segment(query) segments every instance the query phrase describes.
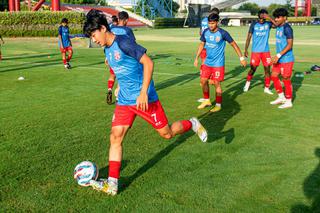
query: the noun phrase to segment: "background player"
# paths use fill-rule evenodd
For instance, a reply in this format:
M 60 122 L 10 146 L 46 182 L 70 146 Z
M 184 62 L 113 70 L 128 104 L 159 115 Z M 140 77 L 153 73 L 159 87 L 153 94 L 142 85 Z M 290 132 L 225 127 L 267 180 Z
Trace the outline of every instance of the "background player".
M 59 44 L 60 50 L 62 54 L 62 58 L 64 66 L 67 69 L 71 69 L 70 61 L 72 57 L 73 52 L 72 47 L 71 41 L 69 35 L 68 19 L 67 18 L 63 18 L 60 25 L 58 30 L 59 34 Z M 66 57 L 66 53 L 68 52 L 68 57 Z
M 194 66 L 198 67 L 198 58 L 202 52 L 203 48 L 206 48 L 207 55 L 204 64 L 201 65 L 201 81 L 202 89 L 204 96 L 206 100 L 199 105 L 197 109 L 202 109 L 208 106 L 211 106 L 210 95 L 208 81 L 209 80 L 214 84 L 216 92 L 216 102 L 215 107 L 210 110 L 212 112 L 216 112 L 221 110 L 222 96 L 222 90 L 220 82 L 224 80 L 225 64 L 225 51 L 226 41 L 233 47 L 240 59 L 241 65 L 245 67 L 246 63 L 245 59 L 242 55 L 240 49 L 236 43 L 232 38 L 228 32 L 218 27 L 219 19 L 219 15 L 215 14 L 211 14 L 208 18 L 209 28 L 204 31 L 200 39 L 201 40 L 196 57 L 194 62 Z
M 153 68 L 153 62 L 146 53 L 146 49 L 136 43 L 135 41 L 124 35 L 114 35 L 110 30 L 104 14 L 100 11 L 96 10 L 92 10 L 88 13 L 84 28 L 84 32 L 91 37 L 94 42 L 105 47 L 105 53 L 109 64 L 113 69 L 120 85 L 119 100 L 115 109 L 112 121 L 112 127 L 110 137 L 109 162 L 109 178 L 105 181 L 91 181 L 91 186 L 95 189 L 113 195 L 117 194 L 118 188 L 118 180 L 120 175 L 120 171 L 122 156 L 122 142 L 126 134 L 133 123 L 136 116 L 140 116 L 154 127 L 162 138 L 169 139 L 179 134 L 183 134 L 192 128 L 204 143 L 207 139 L 207 133 L 196 117 L 189 120 L 178 121 L 169 126 L 166 116 L 157 95 L 152 78 Z
M 272 73 L 272 79 L 274 83 L 274 86 L 278 94 L 278 98 L 274 101 L 270 102 L 271 105 L 282 104 L 278 108 L 288 108 L 292 107 L 292 95 L 293 91 L 291 80 L 292 72 L 294 63 L 293 46 L 293 31 L 290 25 L 286 22 L 288 14 L 287 10 L 283 8 L 279 8 L 274 11 L 273 15 L 275 19 L 277 25 L 276 32 L 276 50 L 277 54 L 272 59 L 273 64 Z M 284 95 L 281 83 L 278 75 L 281 75 L 285 90 L 285 95 Z
M 252 50 L 250 62 L 251 68 L 248 73 L 246 83 L 243 90 L 246 92 L 248 91 L 250 86 L 250 82 L 255 72 L 261 61 L 264 67 L 265 77 L 265 83 L 264 92 L 268 94 L 274 94 L 270 90 L 271 72 L 270 74 L 271 58 L 269 44 L 269 39 L 270 31 L 272 27 L 275 23 L 268 15 L 267 10 L 261 9 L 258 13 L 258 21 L 253 22 L 250 26 L 245 46 L 245 51 L 244 53 L 245 57 L 248 57 L 248 48 L 252 37 Z M 267 17 L 270 21 L 266 21 Z
M 0 41 L 1 39 L 0 48 L 0 62 L 2 59 L 1 46 L 2 45 L 4 44 L 4 41 L 1 35 L 0 36 Z

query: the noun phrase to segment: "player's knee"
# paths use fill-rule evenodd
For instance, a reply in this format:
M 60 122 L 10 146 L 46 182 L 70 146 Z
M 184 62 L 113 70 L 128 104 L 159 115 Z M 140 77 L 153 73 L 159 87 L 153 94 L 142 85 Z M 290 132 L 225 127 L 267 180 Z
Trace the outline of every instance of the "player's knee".
M 118 141 L 119 141 L 119 139 L 123 138 L 123 137 L 125 133 L 124 129 L 120 128 L 112 128 L 110 135 L 110 140 L 111 142 Z
M 202 86 L 206 85 L 208 83 L 208 79 L 201 79 L 200 83 L 201 83 Z

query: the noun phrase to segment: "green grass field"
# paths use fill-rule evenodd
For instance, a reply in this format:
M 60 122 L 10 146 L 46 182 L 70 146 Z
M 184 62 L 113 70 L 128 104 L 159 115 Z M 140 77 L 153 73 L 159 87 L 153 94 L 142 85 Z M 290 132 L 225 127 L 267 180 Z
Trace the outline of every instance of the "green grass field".
M 307 75 L 303 78 L 293 77 L 295 101 L 293 109 L 281 110 L 268 103 L 278 96 L 269 96 L 263 93 L 263 74 L 261 66 L 255 76 L 252 87 L 246 95 L 242 91 L 248 69 L 240 68 L 239 59 L 229 45 L 226 50 L 226 75 L 223 84 L 223 110 L 218 113 L 208 113 L 208 109 L 198 110 L 196 100 L 201 97 L 198 70 L 193 67 L 193 61 L 198 44 L 198 29 L 184 29 L 154 30 L 142 29 L 135 32 L 138 42 L 147 48 L 155 63 L 154 78 L 159 96 L 170 121 L 198 116 L 209 132 L 208 143 L 203 143 L 192 133 L 167 141 L 162 139 L 149 124 L 138 117 L 124 142 L 124 152 L 119 195 L 112 197 L 77 185 L 73 178 L 73 169 L 79 161 L 88 160 L 95 161 L 100 169 L 100 176 L 106 177 L 108 172 L 107 158 L 110 127 L 114 106 L 105 104 L 106 81 L 109 71 L 105 68 L 103 50 L 97 48 L 87 49 L 85 40 L 74 40 L 73 70 L 66 71 L 62 64 L 56 38 L 25 38 L 5 39 L 6 44 L 2 48 L 4 60 L 0 62 L 0 193 L 0 212 L 209 212 L 320 212 L 320 109 L 320 72 Z M 295 39 L 294 51 L 296 58 L 294 73 L 306 71 L 315 63 L 320 63 L 319 27 L 294 27 Z M 247 28 L 227 28 L 243 51 Z M 271 48 L 274 56 L 274 29 L 270 36 Z M 24 76 L 26 81 L 18 81 L 18 76 Z

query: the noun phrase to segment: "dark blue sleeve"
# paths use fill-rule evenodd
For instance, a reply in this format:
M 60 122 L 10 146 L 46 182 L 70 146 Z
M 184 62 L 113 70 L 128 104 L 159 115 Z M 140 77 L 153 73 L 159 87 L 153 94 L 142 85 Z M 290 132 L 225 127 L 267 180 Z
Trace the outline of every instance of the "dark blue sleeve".
M 143 47 L 139 45 L 133 40 L 127 36 L 117 36 L 116 41 L 118 43 L 119 47 L 125 54 L 130 56 L 134 58 L 138 61 L 140 62 L 141 57 L 145 54 L 147 50 Z
M 133 29 L 127 28 L 127 33 L 129 37 L 135 41 L 136 39 L 132 30 Z
M 220 30 L 221 35 L 222 33 L 222 38 L 229 43 L 233 42 L 234 41 L 230 34 L 226 31 L 221 29 Z
M 59 35 L 62 35 L 62 28 L 61 25 L 58 29 Z
M 200 39 L 202 42 L 206 42 L 205 36 L 205 32 L 206 33 L 208 29 L 206 29 L 201 35 Z
M 284 35 L 285 35 L 287 39 L 293 39 L 293 31 L 290 25 L 286 24 L 284 27 Z
M 254 21 L 253 21 L 250 26 L 248 33 L 254 34 L 253 33 L 254 29 L 254 25 L 257 23 Z
M 273 26 L 273 23 L 269 21 L 266 23 L 268 23 L 270 28 Z

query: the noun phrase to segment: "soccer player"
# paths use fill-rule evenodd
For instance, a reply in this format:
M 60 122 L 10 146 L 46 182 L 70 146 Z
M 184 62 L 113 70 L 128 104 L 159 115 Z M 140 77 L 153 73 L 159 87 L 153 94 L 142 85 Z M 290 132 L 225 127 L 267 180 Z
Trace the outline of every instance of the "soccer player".
M 112 26 L 117 26 L 119 21 L 117 16 L 113 15 L 111 18 L 112 21 L 109 25 L 110 28 L 112 28 Z
M 183 134 L 191 129 L 196 132 L 202 141 L 206 143 L 207 137 L 207 132 L 196 117 L 189 120 L 176 121 L 169 127 L 166 115 L 158 98 L 152 78 L 153 68 L 153 62 L 146 53 L 146 49 L 136 43 L 135 41 L 124 35 L 116 35 L 110 31 L 109 26 L 103 13 L 97 10 L 91 10 L 87 15 L 84 27 L 84 32 L 91 37 L 93 41 L 101 46 L 105 47 L 105 53 L 110 66 L 114 71 L 120 85 L 119 99 L 114 112 L 110 137 L 109 160 L 109 176 L 107 180 L 101 181 L 90 181 L 93 188 L 111 195 L 117 194 L 118 188 L 118 180 L 120 176 L 120 171 L 122 156 L 122 142 L 137 115 L 141 117 L 153 126 L 160 136 L 166 139 L 169 139 L 179 134 Z
M 252 37 L 252 47 L 251 58 L 250 62 L 251 68 L 248 73 L 246 83 L 243 89 L 244 93 L 248 91 L 250 86 L 250 82 L 255 72 L 261 61 L 264 67 L 265 79 L 265 83 L 264 92 L 271 95 L 273 94 L 270 90 L 271 75 L 270 70 L 271 62 L 271 58 L 269 44 L 269 37 L 270 31 L 272 27 L 275 23 L 268 15 L 267 10 L 261 9 L 258 13 L 258 21 L 254 22 L 250 25 L 249 31 L 247 35 L 247 40 L 246 40 L 244 56 L 248 58 L 248 48 Z M 267 17 L 270 21 L 266 21 Z
M 204 31 L 205 30 L 209 27 L 208 24 L 208 17 L 206 17 L 201 20 L 200 30 L 199 35 L 200 33 L 200 37 Z M 202 65 L 204 63 L 206 56 L 206 50 L 204 47 L 200 55 Z M 215 14 L 219 15 L 220 12 L 218 8 L 215 7 L 210 10 L 209 14 Z M 200 102 L 202 102 L 206 100 L 205 98 L 201 98 L 197 101 Z M 209 88 L 209 85 L 207 85 L 208 86 Z M 208 82 L 206 83 L 208 84 Z
M 129 17 L 128 13 L 124 11 L 122 11 L 118 13 L 119 20 L 117 25 L 115 24 L 113 24 L 111 28 L 110 27 L 112 33 L 113 33 L 116 35 L 125 35 L 129 37 L 131 39 L 136 40 L 132 30 L 128 27 L 126 27 Z M 114 72 L 110 66 L 110 75 L 108 80 L 108 84 L 107 101 L 108 104 L 112 104 L 112 90 L 116 78 Z M 117 95 L 117 91 L 120 89 L 118 87 L 115 92 L 115 95 Z M 105 61 L 106 65 L 108 63 L 106 57 Z
M 60 50 L 62 54 L 62 58 L 64 66 L 67 69 L 71 69 L 70 61 L 72 57 L 73 52 L 72 47 L 71 41 L 69 35 L 68 19 L 67 18 L 63 18 L 60 25 L 58 30 L 59 34 L 59 44 Z M 66 53 L 68 53 L 68 56 L 66 56 Z
M 291 79 L 294 62 L 293 47 L 293 31 L 290 25 L 286 22 L 288 14 L 287 10 L 283 8 L 279 8 L 274 11 L 273 16 L 275 17 L 275 21 L 277 25 L 276 32 L 276 50 L 277 54 L 272 59 L 273 64 L 271 77 L 274 83 L 274 86 L 278 94 L 278 98 L 274 101 L 270 102 L 271 105 L 282 104 L 278 107 L 282 109 L 284 108 L 288 108 L 292 107 L 292 95 L 293 91 L 292 86 Z M 279 77 L 281 75 L 285 90 L 285 95 L 283 92 L 282 86 Z
M 0 39 L 2 44 L 0 44 L 0 60 L 2 60 L 1 46 L 2 45 L 4 44 L 4 41 L 1 35 L 0 34 Z
M 209 28 L 204 31 L 200 39 L 201 40 L 196 57 L 194 62 L 194 66 L 198 67 L 198 59 L 203 49 L 206 48 L 207 55 L 205 61 L 201 66 L 201 80 L 202 90 L 204 95 L 205 101 L 201 103 L 198 107 L 198 109 L 202 109 L 208 106 L 212 105 L 210 101 L 208 79 L 214 85 L 216 92 L 216 103 L 214 107 L 209 111 L 213 112 L 217 112 L 221 110 L 222 98 L 222 92 L 221 83 L 224 79 L 225 67 L 225 51 L 226 41 L 233 47 L 240 59 L 241 65 L 245 67 L 246 63 L 245 59 L 242 55 L 240 49 L 236 43 L 232 38 L 228 32 L 218 27 L 219 19 L 219 15 L 215 14 L 210 14 L 208 20 Z

